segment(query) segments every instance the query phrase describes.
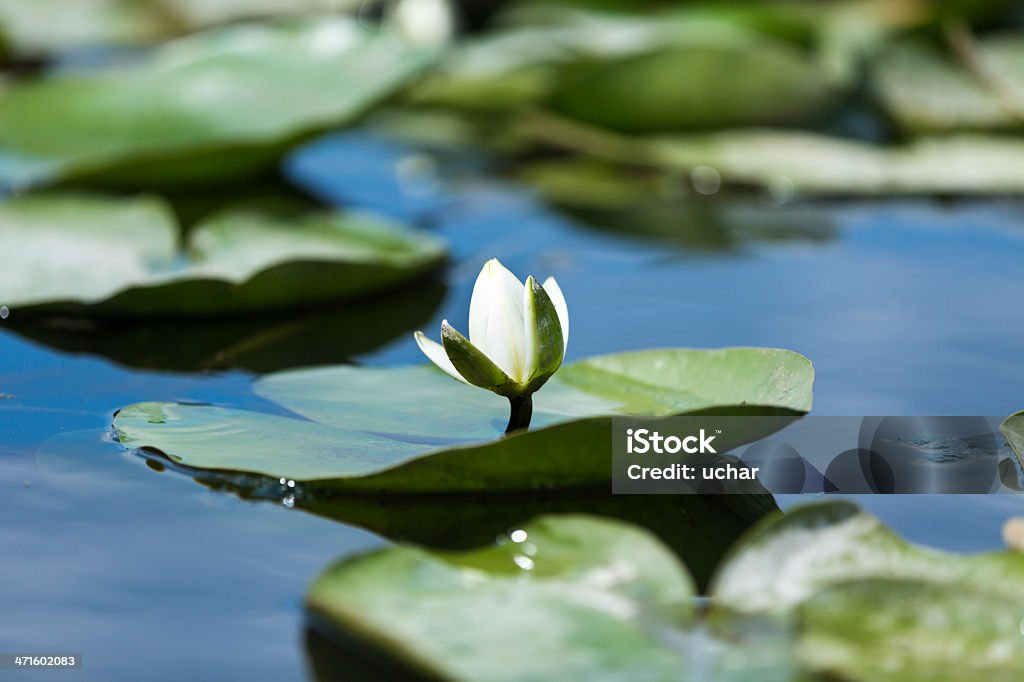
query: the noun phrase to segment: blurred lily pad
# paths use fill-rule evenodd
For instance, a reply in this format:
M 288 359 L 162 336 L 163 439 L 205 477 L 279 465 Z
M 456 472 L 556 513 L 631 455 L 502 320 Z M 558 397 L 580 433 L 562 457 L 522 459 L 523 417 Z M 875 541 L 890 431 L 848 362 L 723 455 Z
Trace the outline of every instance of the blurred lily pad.
M 630 132 L 758 123 L 764 124 L 812 120 L 826 107 L 834 93 L 833 83 L 813 58 L 791 45 L 752 30 L 745 18 L 728 13 L 686 9 L 645 16 L 567 10 L 544 13 L 542 20 L 518 24 L 468 42 L 451 52 L 440 69 L 410 91 L 409 100 L 418 104 L 443 105 L 503 112 L 520 105 L 545 103 L 563 113 L 580 120 Z
M 544 517 L 515 530 L 496 544 L 470 553 L 427 552 L 406 547 L 382 550 L 332 566 L 311 586 L 307 600 L 311 613 L 327 622 L 335 642 L 355 640 L 404 662 L 405 667 L 448 679 L 525 679 L 538 659 L 559 679 L 589 679 L 591 669 L 600 669 L 600 679 L 688 679 L 743 680 L 840 679 L 861 682 L 987 679 L 1009 682 L 1024 673 L 1024 643 L 1018 629 L 1024 610 L 1024 555 L 1013 553 L 959 556 L 913 547 L 852 505 L 843 502 L 813 505 L 764 521 L 726 560 L 713 584 L 707 618 L 693 611 L 693 586 L 667 556 L 652 551 L 657 542 L 639 529 L 580 516 Z
M 607 485 L 611 479 L 611 416 L 697 414 L 710 410 L 738 414 L 802 414 L 810 409 L 813 370 L 807 358 L 785 350 L 735 348 L 713 351 L 678 349 L 604 355 L 564 366 L 535 397 L 533 429 L 497 439 L 507 420 L 506 400 L 459 383 L 431 367 L 379 368 L 334 367 L 281 373 L 262 378 L 253 385 L 256 394 L 289 410 L 302 419 L 212 406 L 146 402 L 123 408 L 113 423 L 124 446 L 158 451 L 175 463 L 189 468 L 293 480 L 311 487 L 367 492 L 412 493 L 506 491 Z
M 1023 465 L 1024 463 L 1024 411 L 1012 415 L 1002 422 L 1000 426 L 1000 431 L 1006 438 L 1009 444 Z
M 1024 555 L 1009 552 L 969 555 L 952 555 L 907 543 L 874 517 L 845 501 L 805 506 L 767 522 L 752 532 L 726 560 L 724 566 L 712 580 L 711 591 L 718 605 L 739 611 L 789 614 L 815 595 L 840 584 L 870 579 L 911 581 L 959 589 L 967 593 L 985 594 L 1024 605 Z
M 705 173 L 723 186 L 761 189 L 777 202 L 803 195 L 827 195 L 831 196 L 948 194 L 975 195 L 1012 195 L 1024 191 L 1024 141 L 984 134 L 962 134 L 921 138 L 905 145 L 886 147 L 809 132 L 775 129 L 746 128 L 714 133 L 667 136 L 625 136 L 543 116 L 524 121 L 524 134 L 551 145 L 569 148 L 616 162 L 655 168 L 674 173 Z
M 800 625 L 798 657 L 808 669 L 847 680 L 895 682 L 976 679 L 1010 681 L 1024 676 L 1024 641 L 1018 632 L 1024 615 L 1024 555 L 1012 552 L 971 555 L 953 555 L 908 544 L 877 520 L 846 502 L 810 505 L 765 522 L 740 543 L 711 582 L 715 604 L 738 612 L 790 614 Z
M 873 73 L 880 95 L 887 110 L 904 129 L 916 133 L 956 130 L 1024 129 L 1024 34 L 1005 34 L 965 44 L 966 55 L 943 55 L 933 48 L 918 43 L 906 42 L 893 45 L 884 50 L 873 65 Z
M 699 128 L 806 123 L 820 115 L 830 103 L 834 93 L 827 76 L 811 59 L 792 47 L 764 39 L 757 44 L 680 46 L 627 59 L 583 63 L 562 71 L 550 104 L 554 110 L 577 120 L 625 132 L 652 132 Z
M 270 170 L 286 149 L 315 133 L 353 122 L 373 105 L 397 92 L 434 59 L 432 50 L 413 47 L 387 32 L 371 33 L 352 19 L 335 18 L 233 26 L 187 37 L 160 48 L 140 64 L 89 74 L 58 74 L 9 88 L 0 107 L 0 181 L 16 186 L 72 181 L 140 187 L 228 182 Z
M 328 569 L 311 586 L 306 601 L 311 610 L 350 637 L 381 649 L 432 679 L 465 680 L 629 680 L 788 679 L 784 652 L 770 651 L 767 660 L 747 660 L 739 646 L 726 647 L 707 632 L 691 629 L 696 620 L 693 582 L 675 557 L 647 531 L 620 523 L 579 516 L 544 517 L 515 530 L 498 545 L 460 554 L 432 552 L 406 547 L 368 554 Z
M 43 195 L 16 198 L 0 205 L 0 252 L 10 255 L 0 274 L 0 299 L 14 314 L 58 311 L 89 314 L 162 316 L 234 313 L 329 301 L 365 295 L 403 283 L 438 266 L 446 254 L 443 245 L 431 235 L 406 229 L 365 214 L 330 211 L 299 212 L 263 208 L 229 209 L 209 217 L 189 232 L 184 248 L 179 248 L 179 229 L 168 206 L 153 198 L 118 199 L 91 195 Z
M 358 6 L 358 0 L 34 0 L 27 2 L 20 0 L 0 0 L 0 37 L 10 44 L 10 49 L 15 55 L 37 57 L 83 47 L 144 44 L 211 25 L 243 19 L 306 12 L 350 10 Z

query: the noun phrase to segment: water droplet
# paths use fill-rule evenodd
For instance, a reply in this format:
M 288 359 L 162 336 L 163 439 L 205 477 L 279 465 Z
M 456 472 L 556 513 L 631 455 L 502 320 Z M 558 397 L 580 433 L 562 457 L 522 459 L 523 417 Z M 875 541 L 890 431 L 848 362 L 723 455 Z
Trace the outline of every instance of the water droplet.
M 711 195 L 717 193 L 721 187 L 721 178 L 717 170 L 710 166 L 702 165 L 696 167 L 691 171 L 690 178 L 695 190 L 702 195 Z
M 528 557 L 524 555 L 516 555 L 513 560 L 516 565 L 521 569 L 527 571 L 532 570 L 535 564 L 533 560 Z
M 289 508 L 293 508 L 296 500 L 294 495 L 290 494 L 282 499 L 282 503 L 285 507 Z
M 284 477 L 282 477 L 279 479 L 279 483 L 282 485 L 286 485 L 287 481 L 288 480 Z
M 6 319 L 9 317 L 10 311 L 7 306 L 0 306 L 0 319 Z
M 295 488 L 296 484 L 297 483 L 293 480 L 288 480 L 287 482 L 287 486 L 290 488 Z
M 527 531 L 520 529 L 518 529 L 511 532 L 509 536 L 512 541 L 516 543 L 520 543 L 524 542 L 527 538 Z

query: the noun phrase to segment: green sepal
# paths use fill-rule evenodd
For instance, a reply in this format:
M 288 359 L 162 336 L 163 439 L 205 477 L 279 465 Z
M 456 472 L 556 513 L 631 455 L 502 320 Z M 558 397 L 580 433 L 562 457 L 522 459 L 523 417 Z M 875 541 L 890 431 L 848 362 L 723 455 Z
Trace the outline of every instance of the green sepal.
M 562 363 L 565 349 L 563 333 L 556 309 L 543 287 L 534 277 L 529 276 L 526 283 L 525 312 L 525 321 L 526 333 L 532 336 L 534 357 L 526 359 L 528 365 L 536 368 L 525 381 L 527 392 L 533 392 L 537 390 L 558 370 Z
M 486 389 L 506 397 L 522 394 L 522 387 L 513 380 L 485 354 L 481 351 L 446 321 L 443 321 L 441 333 L 443 346 L 449 358 L 462 377 L 475 386 Z

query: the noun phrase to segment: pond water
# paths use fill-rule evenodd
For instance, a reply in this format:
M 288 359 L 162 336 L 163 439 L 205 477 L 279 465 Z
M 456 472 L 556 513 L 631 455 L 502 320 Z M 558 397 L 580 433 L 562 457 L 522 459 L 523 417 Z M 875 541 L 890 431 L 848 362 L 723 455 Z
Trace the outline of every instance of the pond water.
M 1024 204 L 1018 202 L 952 203 L 913 201 L 774 206 L 750 198 L 731 202 L 694 199 L 688 211 L 557 212 L 522 187 L 479 171 L 484 159 L 461 156 L 436 168 L 419 152 L 362 133 L 324 139 L 295 154 L 287 166 L 292 181 L 323 201 L 367 206 L 428 227 L 452 240 L 453 260 L 440 279 L 362 306 L 365 324 L 379 325 L 380 334 L 358 333 L 354 323 L 331 324 L 332 312 L 304 314 L 316 319 L 307 333 L 277 338 L 264 355 L 240 354 L 249 368 L 348 360 L 372 366 L 422 362 L 411 334 L 415 328 L 437 331 L 442 317 L 464 327 L 473 280 L 483 260 L 496 256 L 518 274 L 557 275 L 573 313 L 569 359 L 638 347 L 750 345 L 787 347 L 811 357 L 817 369 L 814 413 L 836 415 L 1004 415 L 1024 407 L 1024 279 Z M 170 352 L 183 343 L 171 327 L 116 328 L 100 343 L 81 343 L 74 334 L 39 336 L 16 326 L 16 312 L 0 324 L 0 477 L 4 485 L 0 525 L 0 651 L 83 653 L 85 669 L 50 674 L 71 679 L 298 679 L 307 674 L 302 598 L 309 581 L 332 561 L 385 542 L 369 532 L 266 501 L 249 501 L 204 487 L 124 451 L 107 435 L 112 412 L 142 399 L 197 401 L 267 409 L 248 389 L 252 374 L 242 370 L 179 372 Z M 998 547 L 1000 525 L 1009 514 L 1024 513 L 1024 497 L 990 496 L 859 498 L 862 503 L 911 540 L 960 552 Z M 783 508 L 802 500 L 788 496 L 778 501 Z

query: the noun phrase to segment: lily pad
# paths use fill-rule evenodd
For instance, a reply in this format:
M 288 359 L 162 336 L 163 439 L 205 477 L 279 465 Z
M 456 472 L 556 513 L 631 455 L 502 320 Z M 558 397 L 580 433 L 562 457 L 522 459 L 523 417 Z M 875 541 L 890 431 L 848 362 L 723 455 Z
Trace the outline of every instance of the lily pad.
M 542 116 L 525 122 L 526 134 L 552 145 L 566 147 L 618 162 L 688 174 L 699 168 L 720 180 L 720 184 L 765 190 L 778 202 L 802 195 L 827 195 L 831 196 L 952 194 L 975 195 L 1012 195 L 1024 191 L 1024 142 L 992 135 L 963 134 L 922 138 L 902 146 L 885 147 L 815 133 L 776 129 L 743 128 L 715 133 L 666 136 L 624 136 Z
M 178 249 L 179 229 L 168 206 L 154 198 L 117 199 L 92 195 L 29 195 L 0 204 L 0 252 L 10 255 L 0 274 L 0 300 L 15 314 L 58 310 L 94 314 L 141 315 L 189 315 L 248 311 L 356 297 L 391 287 L 436 267 L 444 259 L 444 247 L 434 238 L 364 214 L 332 211 L 294 213 L 289 209 L 264 208 L 230 209 L 217 213 L 190 230 L 184 251 Z
M 971 56 L 967 58 L 941 54 L 921 44 L 909 43 L 896 44 L 884 51 L 873 67 L 879 93 L 888 111 L 903 128 L 915 133 L 957 130 L 1015 129 L 1024 128 L 1024 34 L 1011 34 L 988 38 L 970 45 Z
M 586 63 L 564 70 L 550 104 L 555 111 L 578 120 L 608 128 L 637 133 L 699 128 L 807 123 L 822 113 L 834 94 L 829 78 L 808 58 L 786 44 L 764 40 L 754 45 L 681 46 L 624 60 Z
M 361 641 L 388 651 L 409 666 L 441 679 L 478 680 L 630 680 L 643 679 L 706 680 L 724 667 L 695 652 L 707 634 L 688 632 L 695 619 L 693 583 L 677 559 L 648 533 L 636 527 L 579 516 L 545 517 L 512 532 L 502 544 L 464 554 L 434 553 L 408 547 L 370 554 L 330 568 L 312 585 L 306 601 L 312 611 Z M 743 657 L 730 652 L 731 679 L 789 679 L 781 674 L 766 676 L 772 665 L 743 666 Z
M 418 493 L 519 490 L 607 485 L 611 482 L 611 418 L 616 415 L 657 416 L 708 412 L 739 414 L 802 414 L 810 409 L 813 370 L 807 358 L 785 350 L 736 348 L 712 351 L 679 349 L 635 352 L 595 357 L 565 366 L 535 395 L 533 429 L 495 440 L 506 424 L 508 405 L 504 399 L 454 381 L 433 367 L 377 368 L 337 367 L 279 373 L 258 380 L 254 392 L 301 417 L 297 418 L 221 407 L 167 403 L 143 403 L 123 408 L 113 422 L 124 447 L 157 450 L 177 464 L 190 468 L 289 479 L 315 487 L 367 492 Z
M 269 170 L 289 147 L 318 132 L 350 123 L 374 105 L 398 91 L 431 62 L 435 51 L 411 46 L 390 33 L 370 33 L 353 19 L 334 18 L 226 27 L 181 39 L 156 50 L 151 57 L 139 64 L 92 74 L 58 74 L 8 89 L 0 109 L 0 180 L 13 185 L 40 184 L 62 180 L 140 187 L 228 182 Z
M 448 679 L 531 679 L 529 666 L 539 660 L 548 665 L 545 678 L 589 679 L 592 666 L 603 680 L 660 679 L 757 680 L 828 679 L 889 682 L 975 679 L 1016 680 L 1024 673 L 1024 643 L 1018 629 L 1024 610 L 1024 555 L 1013 553 L 960 556 L 909 546 L 873 518 L 846 502 L 811 505 L 764 522 L 725 562 L 711 588 L 710 610 L 706 618 L 695 613 L 668 557 L 651 551 L 654 540 L 638 529 L 579 517 L 545 517 L 520 528 L 494 546 L 461 555 L 400 547 L 335 564 L 312 585 L 307 600 L 312 614 L 325 621 L 332 637 L 354 639 L 404 661 L 407 666 Z
M 0 0 L 0 37 L 9 41 L 11 51 L 19 56 L 37 57 L 83 47 L 119 45 L 141 45 L 211 25 L 244 19 L 277 15 L 347 10 L 358 8 L 358 0 L 34 0 L 28 3 L 17 0 Z
M 1000 431 L 1006 438 L 1009 444 L 1022 464 L 1024 464 L 1024 411 L 1022 411 L 1010 416 L 1000 424 Z
M 713 579 L 711 589 L 717 604 L 737 611 L 787 614 L 816 594 L 837 585 L 867 579 L 904 580 L 974 591 L 1024 603 L 1024 556 L 1005 552 L 987 555 L 953 555 L 909 544 L 883 525 L 878 519 L 844 501 L 802 507 L 765 524 L 751 533 L 725 561 L 724 566 Z

